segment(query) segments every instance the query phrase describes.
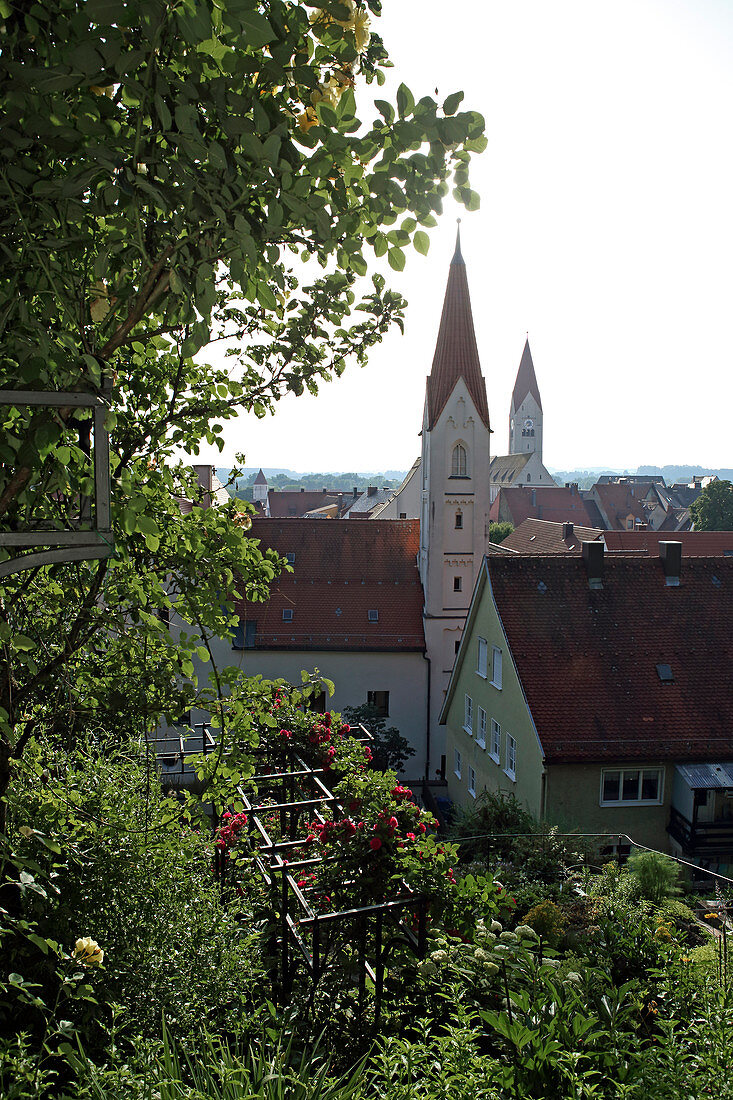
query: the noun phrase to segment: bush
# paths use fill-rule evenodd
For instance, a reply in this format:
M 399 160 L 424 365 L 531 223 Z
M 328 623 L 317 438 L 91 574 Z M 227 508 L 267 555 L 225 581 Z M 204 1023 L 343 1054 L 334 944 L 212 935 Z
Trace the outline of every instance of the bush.
M 30 746 L 8 800 L 13 838 L 21 856 L 34 858 L 52 880 L 56 893 L 26 895 L 21 901 L 23 916 L 36 922 L 38 936 L 69 946 L 77 937 L 92 936 L 105 951 L 104 966 L 95 985 L 101 1007 L 92 1015 L 72 1003 L 67 1011 L 72 1026 L 82 1034 L 85 1046 L 94 1057 L 105 1048 L 112 1004 L 116 1004 L 127 1038 L 159 1035 L 163 1014 L 177 1037 L 186 1042 L 206 1025 L 228 1034 L 247 1032 L 252 1025 L 252 1001 L 263 977 L 258 933 L 249 914 L 245 921 L 237 906 L 226 909 L 211 875 L 213 844 L 210 830 L 193 831 L 181 814 L 179 803 L 162 795 L 155 773 L 149 774 L 144 754 L 135 744 L 116 749 L 89 742 L 72 752 L 49 746 Z M 53 996 L 53 967 L 39 949 L 34 956 L 16 946 L 7 964 L 40 982 L 45 1000 Z M 51 836 L 59 856 L 53 855 L 40 841 Z M 31 1032 L 42 1024 L 28 1019 Z
M 529 925 L 537 934 L 551 946 L 556 947 L 560 942 L 566 923 L 566 919 L 561 909 L 551 901 L 547 900 L 539 903 L 527 912 L 522 920 L 523 924 Z
M 679 892 L 679 867 L 670 857 L 654 851 L 634 851 L 629 858 L 627 865 L 629 871 L 638 884 L 640 895 L 657 906 L 666 898 Z

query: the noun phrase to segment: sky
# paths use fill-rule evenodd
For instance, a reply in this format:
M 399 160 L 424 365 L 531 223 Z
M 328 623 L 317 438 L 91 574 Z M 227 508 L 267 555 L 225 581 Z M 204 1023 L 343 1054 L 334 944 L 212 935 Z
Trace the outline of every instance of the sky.
M 383 17 L 375 22 L 395 66 L 380 97 L 403 80 L 416 96 L 465 91 L 464 107 L 484 114 L 489 148 L 471 163 L 471 185 L 481 196 L 481 210 L 470 214 L 448 199 L 426 258 L 410 249 L 405 272 L 388 278 L 409 300 L 405 336 L 395 331 L 371 352 L 368 367 L 348 366 L 342 378 L 322 386 L 318 395 L 281 400 L 274 417 L 241 416 L 225 426 L 225 452 L 202 451 L 203 460 L 225 465 L 243 451 L 248 465 L 318 471 L 408 469 L 418 454 L 426 375 L 430 370 L 458 217 L 492 425 L 492 454 L 507 453 L 509 400 L 527 332 L 544 407 L 544 464 L 559 469 L 607 467 L 634 470 L 640 464 L 696 463 L 713 468 L 733 466 L 733 378 L 729 333 L 733 293 L 733 4 L 728 0 L 417 0 L 383 0 Z M 366 92 L 359 109 L 371 118 Z

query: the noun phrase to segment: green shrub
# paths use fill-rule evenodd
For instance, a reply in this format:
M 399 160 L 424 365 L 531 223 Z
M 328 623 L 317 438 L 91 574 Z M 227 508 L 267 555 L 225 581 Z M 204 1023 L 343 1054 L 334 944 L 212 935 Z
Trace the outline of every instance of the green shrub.
M 666 898 L 680 892 L 679 885 L 679 869 L 677 864 L 669 857 L 657 852 L 649 851 L 634 851 L 629 858 L 627 866 L 629 871 L 638 884 L 640 895 L 657 906 Z
M 566 918 L 562 910 L 553 901 L 545 900 L 536 905 L 525 914 L 522 923 L 530 926 L 539 936 L 553 947 L 559 945 L 566 923 Z

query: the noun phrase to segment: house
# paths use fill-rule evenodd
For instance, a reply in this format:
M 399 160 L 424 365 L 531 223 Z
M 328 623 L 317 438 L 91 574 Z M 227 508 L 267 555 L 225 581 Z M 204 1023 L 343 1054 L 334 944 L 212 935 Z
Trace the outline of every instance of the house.
M 502 541 L 501 546 L 508 550 L 524 554 L 569 553 L 582 554 L 582 542 L 604 537 L 604 531 L 591 527 L 578 526 L 572 522 L 559 523 L 530 517 L 526 519 Z
M 525 485 L 500 489 L 491 507 L 491 522 L 511 522 L 516 529 L 525 519 L 530 517 L 558 523 L 571 522 L 578 526 L 597 527 L 576 484 L 556 487 L 553 483 L 552 487 L 533 487 Z
M 308 513 L 336 504 L 340 515 L 346 501 L 349 505 L 352 499 L 351 495 L 338 492 L 330 492 L 325 488 L 320 491 L 311 491 L 303 489 L 296 491 L 289 490 L 281 491 L 272 489 L 268 490 L 266 515 L 272 518 L 302 518 Z M 355 488 L 353 498 L 357 499 L 357 492 Z
M 584 544 L 583 555 L 496 556 L 483 561 L 440 719 L 445 726 L 449 794 L 456 806 L 470 806 L 482 790 L 511 792 L 539 818 L 588 833 L 628 834 L 639 843 L 684 854 L 689 860 L 721 865 L 733 864 L 733 786 L 730 769 L 733 758 L 733 557 L 682 557 L 680 543 L 662 541 L 659 554 L 610 555 L 601 541 Z M 614 839 L 606 837 L 598 846 L 614 849 Z
M 244 675 L 301 682 L 301 670 L 319 669 L 321 674 L 335 683 L 335 695 L 325 705 L 337 709 L 371 703 L 377 706 L 389 725 L 395 725 L 416 751 L 406 765 L 406 776 L 414 782 L 425 774 L 428 748 L 426 741 L 429 662 L 425 659 L 425 637 L 423 627 L 423 592 L 417 567 L 419 523 L 415 520 L 358 522 L 339 520 L 254 518 L 250 534 L 263 548 L 272 548 L 291 566 L 272 583 L 270 598 L 265 603 L 237 602 L 238 626 L 230 639 L 214 643 L 222 664 L 239 665 Z
M 375 512 L 394 497 L 394 490 L 387 486 L 380 489 L 376 486 L 368 486 L 367 490 L 356 497 L 349 505 L 343 513 L 343 519 L 370 519 Z
M 374 509 L 370 514 L 371 519 L 420 519 L 421 491 L 421 458 L 418 457 L 398 488 L 393 493 L 389 499 Z
M 733 557 L 733 532 L 719 531 L 700 532 L 696 531 L 686 531 L 674 534 L 674 540 L 681 544 L 683 557 L 696 556 L 724 556 Z M 642 551 L 649 554 L 658 554 L 660 542 L 664 540 L 664 535 L 660 536 L 658 532 L 647 529 L 631 531 L 603 531 L 603 541 L 609 551 Z
M 589 492 L 589 499 L 593 501 L 598 508 L 605 530 L 634 530 L 637 525 L 647 525 L 647 514 L 644 503 L 653 487 L 650 482 L 624 482 L 618 483 L 596 483 Z

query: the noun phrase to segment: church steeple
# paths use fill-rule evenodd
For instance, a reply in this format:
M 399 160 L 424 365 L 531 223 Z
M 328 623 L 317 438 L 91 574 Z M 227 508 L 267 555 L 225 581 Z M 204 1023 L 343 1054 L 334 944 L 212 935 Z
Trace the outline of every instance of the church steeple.
M 528 339 L 525 343 L 511 400 L 509 422 L 509 454 L 535 453 L 542 461 L 543 433 L 543 410 Z
M 459 378 L 463 378 L 482 422 L 489 429 L 489 415 L 485 383 L 481 370 L 475 334 L 465 265 L 460 248 L 460 230 L 458 228 L 454 255 L 451 262 L 432 369 L 427 381 L 427 401 L 428 429 L 432 428 L 446 404 Z
M 516 413 L 528 393 L 532 396 L 541 410 L 542 406 L 528 339 L 527 337 L 524 347 L 516 380 L 512 396 L 512 411 Z

